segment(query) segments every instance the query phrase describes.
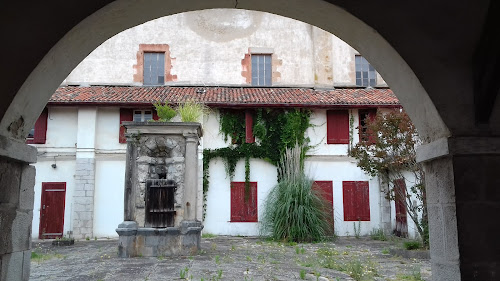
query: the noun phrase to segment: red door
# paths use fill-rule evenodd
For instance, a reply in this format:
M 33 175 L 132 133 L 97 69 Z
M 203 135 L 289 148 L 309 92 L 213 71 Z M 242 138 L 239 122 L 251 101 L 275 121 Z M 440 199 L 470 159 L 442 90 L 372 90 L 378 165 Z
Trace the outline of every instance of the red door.
M 328 215 L 328 221 L 331 226 L 330 231 L 330 232 L 326 234 L 333 234 L 334 232 L 334 222 L 333 201 L 333 185 L 332 181 L 314 181 L 313 186 L 313 190 L 314 190 L 320 193 L 321 197 L 328 203 L 327 209 L 325 211 Z
M 39 238 L 44 239 L 62 237 L 63 235 L 65 203 L 66 182 L 44 182 L 42 185 L 41 206 L 40 213 L 40 219 Z
M 396 228 L 395 235 L 401 237 L 407 237 L 408 235 L 407 217 L 406 202 L 406 185 L 404 179 L 398 179 L 394 181 L 395 202 L 396 218 Z

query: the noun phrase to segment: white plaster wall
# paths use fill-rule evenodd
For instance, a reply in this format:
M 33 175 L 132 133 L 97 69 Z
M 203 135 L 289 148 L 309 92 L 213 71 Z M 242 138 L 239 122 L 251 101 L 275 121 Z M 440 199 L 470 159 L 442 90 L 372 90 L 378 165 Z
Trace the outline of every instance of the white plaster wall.
M 70 73 L 64 82 L 70 84 L 134 84 L 133 79 L 139 44 L 169 44 L 172 61 L 171 75 L 177 75 L 177 84 L 228 84 L 247 85 L 245 79 L 241 74 L 242 68 L 241 61 L 250 48 L 260 47 L 271 49 L 276 59 L 281 60 L 282 64 L 275 69 L 282 75 L 272 85 L 295 85 L 310 86 L 316 83 L 323 85 L 331 84 L 354 85 L 354 54 L 358 52 L 334 35 L 328 40 L 319 35 L 323 30 L 302 22 L 276 15 L 255 11 L 228 9 L 214 9 L 184 13 L 156 19 L 126 30 L 109 39 L 98 47 Z M 331 48 L 330 52 L 322 49 Z M 316 29 L 316 36 L 312 35 Z
M 100 107 L 97 114 L 96 131 L 96 141 L 95 148 L 100 151 L 126 153 L 126 144 L 119 143 L 120 114 L 120 108 L 116 107 Z
M 74 182 L 75 162 L 74 158 L 58 159 L 56 163 L 58 165 L 55 169 L 50 166 L 55 162 L 50 158 L 39 157 L 38 162 L 34 164 L 36 169 L 35 187 L 34 185 L 35 193 L 32 228 L 32 237 L 38 240 L 40 220 L 41 196 L 42 182 L 66 182 L 66 190 L 64 220 L 64 235 L 68 237 L 67 233 L 71 230 L 72 220 L 71 216 L 72 214 L 72 201 L 75 183 Z
M 76 147 L 77 137 L 77 123 L 78 119 L 77 115 L 78 113 L 76 107 L 49 107 L 48 109 L 47 128 L 46 143 L 37 145 L 35 146 L 49 150 L 53 148 L 70 148 L 74 149 Z
M 212 109 L 210 114 L 205 115 L 203 119 L 203 136 L 202 140 L 203 144 L 203 148 L 213 149 L 226 147 L 230 145 L 231 140 L 229 137 L 227 142 L 224 141 L 222 133 L 220 133 L 219 124 L 220 118 L 219 109 Z
M 259 223 L 251 222 L 230 222 L 230 216 L 231 212 L 230 205 L 230 179 L 226 175 L 224 165 L 222 159 L 214 159 L 210 164 L 210 183 L 207 198 L 207 204 L 206 217 L 204 223 L 204 232 L 220 235 L 237 235 L 254 236 L 259 235 Z M 277 184 L 277 172 L 275 167 L 267 162 L 259 159 L 251 159 L 250 164 L 250 181 L 257 181 L 258 218 L 259 222 L 262 215 L 264 201 L 272 187 Z M 244 159 L 237 164 L 233 181 L 245 181 L 244 168 Z
M 354 222 L 344 222 L 342 181 L 369 181 L 369 187 L 370 215 L 370 221 L 364 221 L 360 222 L 361 228 L 360 235 L 368 235 L 372 229 L 380 228 L 380 190 L 377 178 L 372 178 L 366 174 L 356 166 L 354 159 L 346 156 L 335 156 L 337 157 L 322 158 L 312 157 L 306 160 L 305 165 L 306 172 L 313 180 L 320 181 L 333 181 L 334 218 L 335 222 L 334 226 L 336 234 L 342 236 L 354 236 Z M 358 222 L 355 223 L 357 228 Z
M 327 117 L 326 113 L 327 109 L 314 109 L 311 115 L 310 122 L 312 126 L 306 130 L 306 136 L 310 138 L 310 144 L 312 147 L 308 154 L 311 155 L 347 155 L 348 149 L 349 144 L 327 144 Z M 358 130 L 359 118 L 357 109 L 349 109 L 349 113 L 353 118 L 352 130 L 353 144 L 356 144 L 359 140 Z
M 120 223 L 124 221 L 124 189 L 125 167 L 125 155 L 120 156 L 96 157 L 95 185 L 94 204 L 94 237 L 118 237 L 115 230 Z
M 318 109 L 312 111 L 311 122 L 314 126 L 306 131 L 311 140 L 311 145 L 316 146 L 310 153 L 311 157 L 306 162 L 306 171 L 313 180 L 323 181 L 333 181 L 335 226 L 336 233 L 341 236 L 354 235 L 354 222 L 344 222 L 343 209 L 342 181 L 369 181 L 370 205 L 370 222 L 361 222 L 361 235 L 367 235 L 374 229 L 380 228 L 380 188 L 377 178 L 372 178 L 364 173 L 356 164 L 355 159 L 347 156 L 348 145 L 326 144 L 326 109 Z M 210 184 L 207 199 L 207 209 L 204 232 L 222 235 L 258 235 L 258 223 L 230 223 L 230 192 L 229 187 L 230 181 L 226 174 L 223 161 L 219 159 L 213 159 L 210 164 Z M 260 193 L 267 194 L 276 183 L 276 167 L 264 161 L 252 159 L 251 164 L 251 181 L 257 181 L 259 203 L 264 199 Z M 214 110 L 212 115 L 204 118 L 204 135 L 203 144 L 204 148 L 213 148 L 228 147 L 230 139 L 225 143 L 219 131 L 218 112 Z M 354 118 L 353 127 L 353 140 L 355 144 L 359 141 L 358 128 L 358 109 L 349 109 Z M 237 164 L 234 181 L 244 181 L 244 160 Z M 259 215 L 263 208 L 259 204 Z

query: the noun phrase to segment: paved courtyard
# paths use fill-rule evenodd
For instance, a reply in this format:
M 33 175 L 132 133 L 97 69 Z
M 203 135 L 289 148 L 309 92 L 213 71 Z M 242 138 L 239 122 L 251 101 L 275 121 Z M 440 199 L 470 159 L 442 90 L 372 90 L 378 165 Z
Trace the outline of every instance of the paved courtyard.
M 368 238 L 340 238 L 333 242 L 295 244 L 266 241 L 258 238 L 232 237 L 214 237 L 202 239 L 202 249 L 197 255 L 178 257 L 140 257 L 127 259 L 117 258 L 117 240 L 77 241 L 71 246 L 52 246 L 50 242 L 34 242 L 31 266 L 31 281 L 44 280 L 117 280 L 121 281 L 136 280 L 205 280 L 323 280 L 430 280 L 431 273 L 429 260 L 405 258 L 391 255 L 391 249 L 401 249 L 401 240 L 383 241 L 375 241 Z

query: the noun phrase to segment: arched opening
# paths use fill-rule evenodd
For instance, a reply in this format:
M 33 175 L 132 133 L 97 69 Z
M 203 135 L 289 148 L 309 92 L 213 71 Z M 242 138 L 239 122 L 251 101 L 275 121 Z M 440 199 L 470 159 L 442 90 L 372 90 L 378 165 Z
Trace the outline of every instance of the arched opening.
M 492 190 L 488 189 L 479 195 L 482 200 L 479 204 L 481 210 L 468 213 L 465 207 L 474 196 L 463 192 L 468 184 L 483 183 L 477 186 L 481 190 L 492 181 L 498 152 L 496 138 L 485 138 L 481 148 L 474 147 L 482 140 L 477 138 L 462 138 L 446 140 L 450 133 L 431 100 L 412 70 L 391 45 L 373 29 L 346 11 L 329 3 L 317 0 L 306 4 L 299 1 L 256 1 L 241 3 L 231 1 L 191 2 L 182 4 L 158 1 L 154 3 L 116 1 L 94 13 L 72 29 L 51 49 L 26 80 L 9 105 L 0 123 L 0 133 L 9 147 L 1 151 L 6 159 L 14 159 L 25 164 L 21 166 L 6 160 L 6 168 L 24 169 L 27 179 L 34 178 L 34 170 L 24 167 L 26 163 L 35 161 L 34 151 L 8 139 L 22 139 L 28 132 L 49 98 L 58 85 L 83 58 L 105 40 L 120 31 L 155 18 L 180 12 L 213 8 L 240 8 L 270 12 L 304 21 L 336 34 L 364 54 L 383 76 L 396 94 L 426 141 L 430 143 L 420 156 L 422 160 L 430 160 L 427 179 L 433 191 L 432 197 L 436 199 L 430 211 L 437 218 L 431 226 L 431 242 L 435 238 L 435 249 L 433 253 L 433 262 L 438 270 L 438 278 L 458 278 L 462 269 L 462 276 L 480 276 L 494 278 L 498 259 L 492 251 L 497 248 L 482 244 L 481 249 L 489 251 L 485 259 L 478 258 L 481 254 L 471 246 L 473 238 L 478 236 L 464 231 L 468 222 L 473 222 L 476 214 L 485 215 L 498 209 L 497 197 L 485 195 Z M 472 110 L 471 81 L 467 80 L 464 88 L 459 90 L 465 100 L 439 104 L 441 110 L 450 118 L 456 118 L 457 123 L 463 122 L 463 129 L 458 131 L 460 136 L 480 136 L 483 130 L 489 136 L 489 128 L 471 126 L 475 122 L 470 117 Z M 463 182 L 456 182 L 454 173 L 471 175 L 481 167 L 486 167 L 481 175 L 462 178 Z M 471 70 L 458 65 L 459 78 L 467 77 Z M 466 259 L 460 264 L 458 246 L 462 247 L 459 254 L 468 254 L 473 259 Z M 458 104 L 465 114 L 460 116 L 451 108 Z M 493 200 L 493 205 L 483 208 L 483 201 Z M 461 220 L 456 217 L 455 206 L 462 208 L 459 212 Z M 457 237 L 456 223 L 462 230 L 461 236 Z M 482 241 L 493 241 L 491 234 L 485 234 L 487 239 Z M 483 6 L 479 14 L 483 15 L 487 9 Z M 455 189 L 457 193 L 459 203 L 455 202 Z M 474 168 L 468 168 L 471 162 L 476 164 Z M 447 77 L 446 82 L 453 81 L 452 77 Z M 451 159 L 451 155 L 460 155 L 455 159 Z M 10 241 L 13 236 L 8 236 L 5 240 Z

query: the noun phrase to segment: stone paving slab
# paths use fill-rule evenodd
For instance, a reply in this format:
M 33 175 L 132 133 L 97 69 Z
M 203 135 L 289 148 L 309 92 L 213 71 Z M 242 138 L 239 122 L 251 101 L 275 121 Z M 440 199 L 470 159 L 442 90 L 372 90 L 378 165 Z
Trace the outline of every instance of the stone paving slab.
M 72 246 L 54 246 L 49 242 L 33 242 L 33 251 L 40 257 L 32 259 L 30 281 L 47 280 L 72 280 L 76 281 L 99 280 L 117 280 L 121 281 L 138 280 L 181 280 L 181 272 L 187 272 L 183 277 L 187 280 L 284 280 L 300 280 L 304 278 L 308 280 L 354 280 L 348 270 L 340 268 L 338 265 L 358 260 L 365 271 L 373 269 L 378 273 L 374 275 L 366 275 L 366 280 L 419 280 L 409 278 L 419 272 L 423 280 L 430 280 L 430 262 L 426 259 L 409 259 L 387 254 L 390 248 L 399 247 L 398 242 L 390 242 L 374 241 L 368 238 L 340 238 L 333 242 L 294 244 L 264 241 L 258 238 L 234 237 L 216 237 L 202 239 L 202 249 L 199 254 L 193 256 L 173 257 L 155 257 L 117 258 L 117 240 L 77 241 Z

